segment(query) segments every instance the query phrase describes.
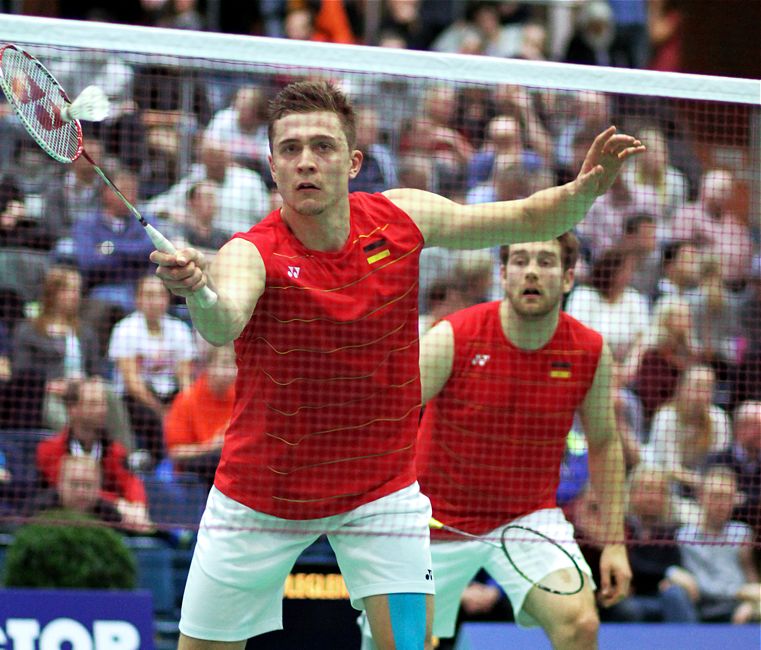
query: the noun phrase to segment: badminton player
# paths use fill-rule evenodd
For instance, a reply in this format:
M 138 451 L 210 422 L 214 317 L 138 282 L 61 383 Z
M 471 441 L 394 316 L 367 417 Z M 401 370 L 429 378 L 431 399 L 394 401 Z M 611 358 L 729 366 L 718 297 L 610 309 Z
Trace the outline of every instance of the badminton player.
M 512 568 L 501 549 L 470 538 L 433 540 L 432 553 L 436 583 L 434 635 L 445 638 L 453 636 L 462 591 L 482 567 L 501 585 L 511 602 L 518 624 L 542 627 L 557 650 L 597 648 L 598 619 L 590 571 L 573 539 L 573 528 L 555 502 L 561 463 L 575 411 L 579 411 L 588 441 L 590 478 L 600 502 L 603 539 L 612 542 L 602 550 L 599 601 L 605 607 L 627 596 L 631 574 L 624 544 L 623 513 L 624 460 L 616 429 L 611 391 L 611 355 L 601 336 L 561 311 L 562 298 L 572 287 L 579 243 L 570 231 L 552 240 L 503 246 L 500 251 L 504 299 L 471 307 L 452 314 L 431 329 L 421 340 L 421 378 L 423 398 L 427 405 L 420 428 L 418 468 L 421 490 L 431 499 L 434 516 L 444 524 L 499 541 L 501 528 L 512 523 L 531 528 L 562 544 L 586 576 L 583 589 L 572 595 L 556 595 L 535 587 Z M 581 582 L 571 559 L 550 545 L 523 533 L 526 543 L 508 548 L 516 565 L 540 583 L 560 591 L 571 592 L 575 582 Z
M 380 649 L 421 650 L 430 633 L 434 586 L 427 529 L 431 505 L 416 483 L 415 456 L 420 400 L 417 328 L 418 258 L 423 245 L 471 248 L 556 236 L 580 221 L 596 197 L 609 187 L 626 158 L 645 150 L 638 140 L 608 129 L 595 140 L 577 180 L 515 202 L 464 206 L 425 191 L 398 189 L 379 194 L 348 193 L 348 181 L 359 174 L 363 154 L 355 148 L 355 115 L 344 95 L 328 83 L 308 81 L 287 85 L 270 104 L 270 168 L 284 206 L 223 246 L 209 266 L 198 251 L 186 248 L 175 255 L 153 252 L 158 274 L 173 293 L 185 297 L 209 284 L 220 298 L 211 309 L 189 302 L 192 321 L 203 337 L 217 346 L 235 340 L 238 369 L 236 401 L 190 569 L 182 606 L 180 649 L 243 647 L 247 638 L 281 627 L 283 583 L 299 554 L 323 532 L 328 534 L 355 608 L 366 610 L 375 643 Z

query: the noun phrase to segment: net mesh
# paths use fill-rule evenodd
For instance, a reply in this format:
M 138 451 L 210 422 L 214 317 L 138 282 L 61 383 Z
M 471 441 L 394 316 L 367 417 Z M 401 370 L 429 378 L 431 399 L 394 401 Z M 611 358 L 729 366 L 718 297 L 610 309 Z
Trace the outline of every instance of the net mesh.
M 380 222 L 362 217 L 339 252 L 320 253 L 286 238 L 272 243 L 249 236 L 267 256 L 268 285 L 246 330 L 233 348 L 211 348 L 195 331 L 183 300 L 169 298 L 150 274 L 150 243 L 83 160 L 69 167 L 52 164 L 19 128 L 12 113 L 1 111 L 3 191 L 3 369 L 0 442 L 3 460 L 0 509 L 9 528 L 48 508 L 64 505 L 89 511 L 123 529 L 193 538 L 220 456 L 226 458 L 216 483 L 223 492 L 258 510 L 296 521 L 315 538 L 334 524 L 321 520 L 411 483 L 416 450 L 422 486 L 442 523 L 481 534 L 533 511 L 538 526 L 556 502 L 576 528 L 576 538 L 594 553 L 604 542 L 627 541 L 634 559 L 643 541 L 691 548 L 698 564 L 704 548 L 721 548 L 736 569 L 738 552 L 759 543 L 761 479 L 761 264 L 758 255 L 760 113 L 758 103 L 700 96 L 701 82 L 674 75 L 674 97 L 661 77 L 660 91 L 628 90 L 615 71 L 597 71 L 586 89 L 569 68 L 546 66 L 548 79 L 568 75 L 568 84 L 467 82 L 455 66 L 451 78 L 426 76 L 425 54 L 408 73 L 361 73 L 316 59 L 302 66 L 133 51 L 54 45 L 18 43 L 40 58 L 73 97 L 90 83 L 104 87 L 117 111 L 104 123 L 85 125 L 85 146 L 144 215 L 173 241 L 204 250 L 210 258 L 235 233 L 246 232 L 284 202 L 269 165 L 266 102 L 291 81 L 323 78 L 337 84 L 357 107 L 357 147 L 365 157 L 349 191 L 369 194 L 400 187 L 429 191 L 467 205 L 517 199 L 574 179 L 595 136 L 610 124 L 642 140 L 649 151 L 627 162 L 613 186 L 574 229 L 579 245 L 572 290 L 563 302 L 566 314 L 602 335 L 610 348 L 612 416 L 605 400 L 584 400 L 594 380 L 600 352 L 597 335 L 566 318 L 554 339 L 527 353 L 504 336 L 495 302 L 505 297 L 499 247 L 481 249 L 465 238 L 454 248 L 428 247 L 403 214 L 384 206 Z M 451 316 L 455 341 L 450 381 L 426 407 L 418 444 L 418 337 Z M 505 252 L 510 306 L 528 318 L 545 297 L 541 263 L 534 268 L 539 296 L 518 277 L 532 263 L 531 248 L 520 244 Z M 626 537 L 613 539 L 604 522 L 613 482 L 625 493 Z M 394 511 L 373 529 L 357 525 L 357 535 L 415 536 L 414 520 Z M 598 443 L 607 427 L 623 449 L 623 474 Z M 521 62 L 501 61 L 502 79 L 526 78 Z M 364 214 L 382 199 L 359 195 L 354 209 Z M 283 525 L 261 518 L 242 525 L 272 531 Z M 551 533 L 560 544 L 572 542 L 568 528 Z M 474 306 L 470 319 L 451 315 Z M 234 394 L 248 402 L 233 410 Z M 424 202 L 409 211 L 432 211 Z
M 7 98 L 20 118 L 43 150 L 59 162 L 69 163 L 76 159 L 80 152 L 81 127 L 76 121 L 64 122 L 61 118 L 61 111 L 68 103 L 65 93 L 47 71 L 36 61 L 14 47 L 7 47 L 2 52 L 0 59 L 0 71 L 3 89 Z

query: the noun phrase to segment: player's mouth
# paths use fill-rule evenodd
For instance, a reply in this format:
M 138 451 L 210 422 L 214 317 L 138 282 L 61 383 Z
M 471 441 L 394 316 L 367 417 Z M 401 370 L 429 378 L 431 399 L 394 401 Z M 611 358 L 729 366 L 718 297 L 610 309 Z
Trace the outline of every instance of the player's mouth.
M 296 187 L 297 191 L 316 191 L 320 189 L 316 184 L 309 182 L 300 182 Z
M 542 295 L 540 290 L 535 288 L 525 288 L 521 294 L 525 297 L 529 297 L 534 296 L 539 297 Z

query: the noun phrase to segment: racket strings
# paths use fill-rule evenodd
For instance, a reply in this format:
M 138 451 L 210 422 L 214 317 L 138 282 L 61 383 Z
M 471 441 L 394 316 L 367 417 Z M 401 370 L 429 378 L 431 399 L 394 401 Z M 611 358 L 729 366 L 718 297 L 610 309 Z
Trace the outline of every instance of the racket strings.
M 61 117 L 61 110 L 67 103 L 66 98 L 60 86 L 43 67 L 15 48 L 5 47 L 0 64 L 4 89 L 10 103 L 36 141 L 47 153 L 60 162 L 71 162 L 77 158 L 80 152 L 80 124 L 76 121 L 64 122 Z

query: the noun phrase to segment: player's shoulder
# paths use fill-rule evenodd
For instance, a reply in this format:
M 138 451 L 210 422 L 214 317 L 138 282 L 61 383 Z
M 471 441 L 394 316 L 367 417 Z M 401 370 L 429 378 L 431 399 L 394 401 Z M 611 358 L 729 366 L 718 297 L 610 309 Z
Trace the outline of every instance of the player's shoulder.
M 575 344 L 585 347 L 589 346 L 596 352 L 601 352 L 604 344 L 604 339 L 601 333 L 585 324 L 569 314 L 565 311 L 561 311 L 559 317 L 559 327 L 572 339 Z
M 485 323 L 495 317 L 498 318 L 500 301 L 489 301 L 473 305 L 459 310 L 448 315 L 442 319 L 449 322 L 455 330 L 471 329 L 480 331 Z

